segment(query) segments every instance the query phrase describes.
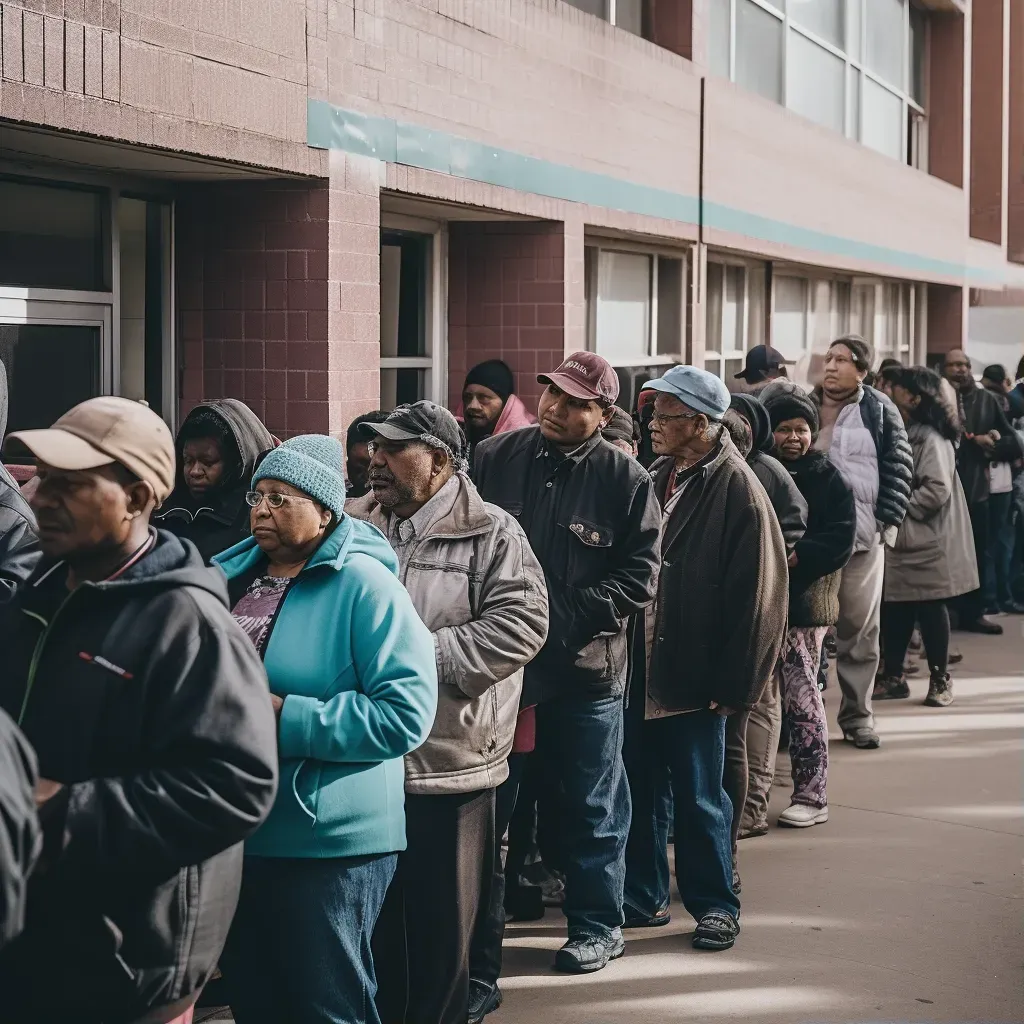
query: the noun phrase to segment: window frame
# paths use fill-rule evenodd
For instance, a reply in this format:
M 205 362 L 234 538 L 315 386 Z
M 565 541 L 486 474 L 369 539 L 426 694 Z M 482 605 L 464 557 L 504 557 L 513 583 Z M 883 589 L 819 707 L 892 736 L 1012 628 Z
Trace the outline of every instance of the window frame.
M 620 0 L 603 0 L 605 13 L 604 15 L 595 15 L 579 7 L 571 0 L 563 0 L 567 5 L 582 14 L 592 16 L 608 23 L 614 27 L 618 27 L 618 7 Z M 628 29 L 623 29 L 632 35 L 637 34 Z
M 597 349 L 597 292 L 599 275 L 600 253 L 605 252 L 647 256 L 651 261 L 649 288 L 649 318 L 646 354 L 636 359 L 609 358 L 608 362 L 614 367 L 649 366 L 670 366 L 679 363 L 685 356 L 688 341 L 687 324 L 688 303 L 687 298 L 688 273 L 691 267 L 690 248 L 671 249 L 666 247 L 644 245 L 626 240 L 604 237 L 593 237 L 588 235 L 585 240 L 585 254 L 588 250 L 595 255 L 585 259 L 586 327 L 586 349 L 606 357 Z M 659 288 L 661 259 L 681 261 L 681 276 L 679 322 L 680 326 L 679 353 L 658 354 Z
M 765 275 L 765 292 L 769 287 L 766 262 L 740 259 L 716 251 L 708 254 L 705 267 L 704 290 L 704 337 L 705 349 L 703 357 L 703 367 L 729 384 L 725 369 L 728 362 L 745 361 L 747 351 L 764 340 L 751 340 L 751 276 L 754 271 Z M 743 270 L 743 292 L 741 312 L 743 347 L 728 349 L 710 347 L 709 315 L 711 307 L 707 271 L 713 265 L 723 266 L 723 299 L 725 291 L 725 276 L 727 268 L 739 268 Z M 723 319 L 719 325 L 718 336 L 721 340 L 724 320 L 724 300 L 721 315 Z M 714 359 L 718 364 L 717 370 L 709 368 L 708 363 Z M 767 311 L 762 310 L 762 320 Z
M 859 30 L 859 57 L 853 57 L 846 46 L 840 47 L 795 21 L 785 4 L 781 8 L 770 0 L 724 0 L 729 6 L 728 79 L 736 83 L 736 11 L 739 3 L 749 2 L 771 15 L 782 23 L 781 105 L 799 116 L 804 116 L 790 106 L 788 91 L 789 41 L 793 32 L 818 45 L 844 62 L 843 96 L 844 100 L 844 136 L 861 144 L 864 120 L 863 86 L 864 76 L 900 100 L 902 114 L 900 155 L 892 157 L 919 169 L 927 170 L 927 95 L 923 104 L 912 97 L 913 56 L 910 23 L 913 0 L 903 0 L 903 55 L 902 82 L 897 86 L 873 71 L 866 63 L 867 21 L 865 14 L 870 0 L 862 0 Z M 924 47 L 924 89 L 928 87 L 930 52 L 930 21 L 926 19 Z M 925 124 L 923 139 L 912 139 L 912 122 L 915 118 Z M 844 38 L 850 27 L 850 8 L 847 0 L 843 0 Z M 852 117 L 851 91 L 856 88 L 856 118 Z M 911 162 L 911 155 L 918 157 L 916 162 Z M 829 130 L 827 125 L 818 125 Z

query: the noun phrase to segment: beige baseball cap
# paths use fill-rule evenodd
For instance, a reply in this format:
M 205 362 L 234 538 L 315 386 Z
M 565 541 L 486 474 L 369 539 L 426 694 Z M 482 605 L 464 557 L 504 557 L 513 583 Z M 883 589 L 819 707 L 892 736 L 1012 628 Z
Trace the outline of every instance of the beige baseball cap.
M 175 475 L 175 453 L 174 440 L 165 422 L 147 406 L 139 402 L 117 396 L 102 396 L 80 403 L 58 419 L 51 428 L 13 432 L 7 440 L 20 442 L 39 460 L 55 468 L 69 471 L 92 469 L 118 462 L 153 488 L 159 506 L 173 490 Z

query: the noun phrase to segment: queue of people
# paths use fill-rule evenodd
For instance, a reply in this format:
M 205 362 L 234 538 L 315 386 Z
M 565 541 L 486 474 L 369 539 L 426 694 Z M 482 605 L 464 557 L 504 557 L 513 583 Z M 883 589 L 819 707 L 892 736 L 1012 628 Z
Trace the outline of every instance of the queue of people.
M 788 735 L 793 795 L 777 824 L 805 829 L 828 822 L 828 732 L 820 680 L 827 638 L 835 633 L 843 738 L 862 751 L 879 748 L 873 701 L 910 697 L 906 655 L 919 629 L 929 672 L 927 706 L 951 705 L 950 626 L 993 633 L 986 611 L 1017 612 L 1024 389 L 990 366 L 978 386 L 962 353 L 949 353 L 942 373 L 890 364 L 871 377 L 871 351 L 861 337 L 843 336 L 827 350 L 823 384 L 810 394 L 787 379 L 783 356 L 764 345 L 749 353 L 742 396 L 704 369 L 678 365 L 642 387 L 635 412 L 618 408 L 619 376 L 600 355 L 578 351 L 544 374 L 536 420 L 515 393 L 515 374 L 494 359 L 469 371 L 457 416 L 427 400 L 359 417 L 344 439 L 304 434 L 279 442 L 241 401 L 208 401 L 187 415 L 176 438 L 145 405 L 118 398 L 90 399 L 46 429 L 12 433 L 7 450 L 37 464 L 30 499 L 0 476 L 0 849 L 0 991 L 10 1024 L 46 1019 L 157 1024 L 186 1020 L 214 973 L 238 1023 L 465 1024 L 498 1010 L 508 881 L 502 841 L 518 815 L 547 871 L 563 885 L 568 934 L 552 965 L 572 975 L 599 971 L 626 951 L 625 931 L 670 921 L 669 842 L 674 841 L 676 881 L 698 950 L 728 950 L 741 934 L 740 839 L 764 834 L 780 733 Z

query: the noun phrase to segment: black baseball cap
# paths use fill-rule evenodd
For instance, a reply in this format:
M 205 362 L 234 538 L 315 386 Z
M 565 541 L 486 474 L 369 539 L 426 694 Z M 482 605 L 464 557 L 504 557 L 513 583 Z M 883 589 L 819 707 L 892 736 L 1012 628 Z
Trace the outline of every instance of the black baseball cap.
M 359 425 L 360 434 L 368 441 L 379 437 L 389 441 L 398 442 L 422 441 L 428 444 L 438 440 L 448 448 L 456 459 L 462 457 L 467 446 L 466 438 L 458 422 L 450 411 L 430 401 L 425 401 L 399 406 L 381 422 L 364 422 Z
M 793 365 L 794 361 L 785 359 L 781 352 L 767 345 L 758 345 L 747 352 L 744 370 L 734 375 L 734 379 L 743 379 L 752 384 L 763 380 L 769 371 L 782 368 L 787 365 Z

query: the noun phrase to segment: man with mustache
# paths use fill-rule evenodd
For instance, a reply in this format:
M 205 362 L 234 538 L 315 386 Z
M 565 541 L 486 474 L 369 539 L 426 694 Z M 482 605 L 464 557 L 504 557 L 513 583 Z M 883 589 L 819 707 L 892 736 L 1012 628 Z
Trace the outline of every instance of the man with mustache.
M 407 849 L 399 854 L 397 870 L 377 924 L 374 941 L 380 1016 L 389 1024 L 465 1024 L 470 1014 L 470 944 L 480 904 L 489 904 L 498 849 L 512 809 L 505 810 L 496 826 L 496 791 L 506 784 L 525 666 L 538 653 L 547 635 L 548 607 L 543 572 L 513 516 L 483 501 L 465 471 L 466 439 L 452 413 L 426 400 L 395 409 L 382 423 L 363 423 L 361 431 L 368 442 L 370 494 L 348 503 L 347 514 L 369 521 L 387 537 L 399 559 L 399 574 L 419 615 L 434 636 L 439 684 L 437 713 L 428 740 L 405 758 Z
M 606 360 L 593 352 L 574 352 L 555 370 L 537 378 L 546 388 L 539 401 L 537 425 L 490 438 L 477 448 L 474 475 L 481 495 L 510 512 L 521 524 L 546 575 L 550 607 L 548 642 L 525 672 L 523 706 L 536 705 L 536 751 L 550 799 L 557 801 L 561 833 L 556 865 L 566 876 L 564 913 L 568 919 L 569 940 L 556 955 L 555 968 L 576 974 L 599 970 L 624 953 L 622 904 L 625 848 L 630 822 L 629 794 L 622 761 L 623 695 L 627 673 L 627 621 L 653 599 L 660 515 L 649 475 L 636 461 L 602 438 L 620 388 L 616 372 Z

